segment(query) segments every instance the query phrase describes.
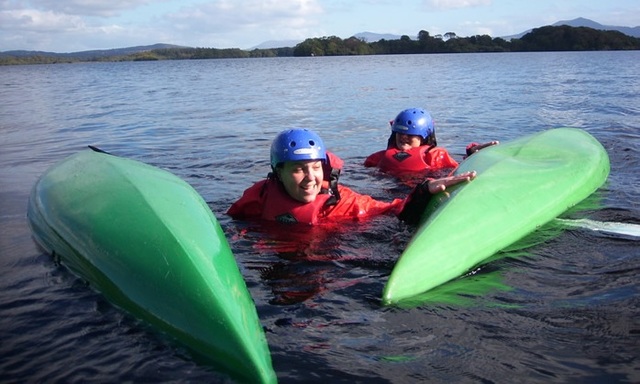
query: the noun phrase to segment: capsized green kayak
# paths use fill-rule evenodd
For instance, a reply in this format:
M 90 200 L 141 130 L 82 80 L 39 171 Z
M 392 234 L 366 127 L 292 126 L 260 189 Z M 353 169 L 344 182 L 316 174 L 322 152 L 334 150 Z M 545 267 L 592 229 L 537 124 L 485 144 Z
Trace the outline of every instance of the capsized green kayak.
M 221 227 L 202 197 L 188 184 L 171 173 L 139 162 L 89 150 L 85 150 L 69 157 L 49 169 L 37 182 L 32 190 L 28 206 L 28 218 L 35 240 L 47 251 L 59 257 L 62 263 L 88 282 L 114 304 L 151 324 L 191 350 L 196 358 L 214 366 L 239 381 L 268 383 L 276 382 L 266 338 L 258 318 L 256 309 Z
M 525 236 L 589 196 L 605 182 L 610 168 L 608 155 L 602 145 L 586 131 L 573 128 L 557 128 L 521 138 L 512 142 L 486 148 L 462 162 L 455 173 L 477 170 L 477 177 L 473 181 L 451 188 L 449 198 L 443 193 L 433 198 L 423 214 L 421 225 L 394 267 L 383 291 L 383 304 L 391 304 L 426 291 L 463 274 L 489 257 Z

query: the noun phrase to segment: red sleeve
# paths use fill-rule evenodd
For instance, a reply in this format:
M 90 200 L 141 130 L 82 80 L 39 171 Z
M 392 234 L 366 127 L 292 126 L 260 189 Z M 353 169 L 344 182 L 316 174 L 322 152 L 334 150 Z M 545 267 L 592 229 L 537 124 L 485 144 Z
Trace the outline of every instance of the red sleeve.
M 381 159 L 384 154 L 385 150 L 384 150 L 376 152 L 370 155 L 365 159 L 364 166 L 367 167 L 377 167 Z
M 256 217 L 261 217 L 264 204 L 264 198 L 261 193 L 263 187 L 267 180 L 263 180 L 257 183 L 245 190 L 241 198 L 238 200 L 228 209 L 227 214 L 234 219 L 242 219 Z
M 401 212 L 405 202 L 405 199 L 395 199 L 391 202 L 385 202 L 373 199 L 371 196 L 359 194 L 347 187 L 339 185 L 339 189 L 341 198 L 336 205 L 331 207 L 328 211 L 324 212 L 324 216 L 329 219 L 351 218 L 355 219 L 362 218 L 371 217 L 383 214 L 393 214 L 397 215 Z
M 474 141 L 466 146 L 466 155 L 462 158 L 465 159 L 473 154 L 475 152 L 472 152 L 473 147 L 474 147 L 481 144 Z
M 438 169 L 455 168 L 459 165 L 457 161 L 451 157 L 447 150 L 441 147 L 434 147 L 425 153 L 425 160 L 427 164 L 429 164 L 432 169 Z

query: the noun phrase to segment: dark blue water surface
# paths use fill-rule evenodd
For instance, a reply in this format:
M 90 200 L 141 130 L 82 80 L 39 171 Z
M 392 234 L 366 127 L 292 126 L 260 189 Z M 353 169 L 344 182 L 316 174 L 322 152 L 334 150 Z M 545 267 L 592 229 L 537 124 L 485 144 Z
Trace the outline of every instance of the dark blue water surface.
M 460 159 L 467 142 L 497 139 L 504 141 L 557 126 L 583 127 L 606 147 L 612 164 L 609 180 L 582 210 L 570 213 L 567 217 L 640 224 L 640 51 L 624 52 L 474 54 L 98 63 L 0 67 L 0 373 L 2 382 L 220 382 L 228 379 L 215 371 L 192 361 L 188 353 L 139 321 L 116 308 L 34 245 L 25 217 L 29 190 L 50 165 L 92 144 L 113 153 L 168 169 L 190 183 L 201 193 L 223 226 L 266 330 L 275 370 L 281 383 L 394 382 L 640 382 L 640 244 L 637 238 L 579 228 L 563 230 L 545 228 L 469 275 L 440 287 L 432 297 L 400 307 L 381 307 L 380 299 L 385 280 L 414 230 L 390 216 L 336 228 L 284 228 L 232 221 L 223 213 L 247 186 L 267 175 L 270 141 L 279 130 L 292 127 L 315 128 L 330 148 L 347 162 L 342 181 L 360 192 L 388 200 L 405 192 L 396 182 L 360 165 L 367 155 L 385 146 L 389 120 L 406 107 L 421 106 L 431 111 L 437 123 L 438 142 Z

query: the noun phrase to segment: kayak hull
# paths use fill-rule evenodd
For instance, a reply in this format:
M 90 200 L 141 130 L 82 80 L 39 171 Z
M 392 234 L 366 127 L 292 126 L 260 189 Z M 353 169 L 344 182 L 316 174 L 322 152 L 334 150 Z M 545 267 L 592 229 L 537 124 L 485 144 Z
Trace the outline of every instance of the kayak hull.
M 600 143 L 585 131 L 573 128 L 558 128 L 545 131 L 513 141 L 484 149 L 462 162 L 455 174 L 476 170 L 477 176 L 473 181 L 450 188 L 447 194 L 441 193 L 433 197 L 425 211 L 417 231 L 394 267 L 383 291 L 383 303 L 390 304 L 427 291 L 465 273 L 486 259 L 527 235 L 595 192 L 606 180 L 610 167 L 608 155 Z
M 27 216 L 36 242 L 113 303 L 155 327 L 191 350 L 196 358 L 214 366 L 238 380 L 256 382 L 276 382 L 268 346 L 253 302 L 220 225 L 200 195 L 188 184 L 171 173 L 139 162 L 85 149 L 50 168 L 35 184 L 30 195 Z

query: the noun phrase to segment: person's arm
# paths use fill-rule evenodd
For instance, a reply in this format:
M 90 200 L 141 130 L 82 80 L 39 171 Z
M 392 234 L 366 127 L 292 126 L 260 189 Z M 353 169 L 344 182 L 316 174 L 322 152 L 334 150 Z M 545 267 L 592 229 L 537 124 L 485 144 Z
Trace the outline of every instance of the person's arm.
M 423 185 L 429 181 L 425 181 L 415 187 L 406 200 L 402 211 L 398 214 L 398 218 L 408 224 L 414 225 L 418 224 L 427 205 L 433 195 L 428 192 L 428 188 Z
M 476 172 L 472 171 L 463 173 L 459 175 L 436 179 L 428 179 L 415 187 L 408 197 L 402 210 L 398 216 L 400 220 L 413 225 L 418 224 L 425 209 L 432 196 L 441 192 L 445 192 L 447 187 L 472 180 L 476 177 Z
M 405 201 L 404 199 L 395 199 L 391 202 L 379 201 L 368 195 L 360 194 L 345 186 L 339 185 L 340 200 L 334 205 L 324 211 L 324 217 L 331 219 L 343 219 L 347 218 L 358 219 L 377 216 L 383 214 L 392 213 L 397 215 Z
M 499 144 L 499 141 L 489 141 L 491 142 L 484 143 L 482 144 L 474 142 L 467 145 L 466 150 L 466 156 L 463 158 L 466 158 L 484 148 Z
M 377 167 L 385 151 L 383 150 L 374 153 L 370 155 L 365 159 L 364 164 L 365 167 Z
M 458 167 L 459 163 L 451 156 L 445 148 L 439 147 L 432 147 L 427 151 L 425 152 L 424 157 L 425 162 L 429 165 L 430 169 L 435 171 L 450 168 L 454 168 Z
M 240 199 L 238 200 L 228 209 L 227 214 L 234 219 L 245 219 L 253 217 L 260 217 L 262 213 L 264 203 L 262 192 L 266 184 L 267 180 L 263 180 L 246 189 Z

